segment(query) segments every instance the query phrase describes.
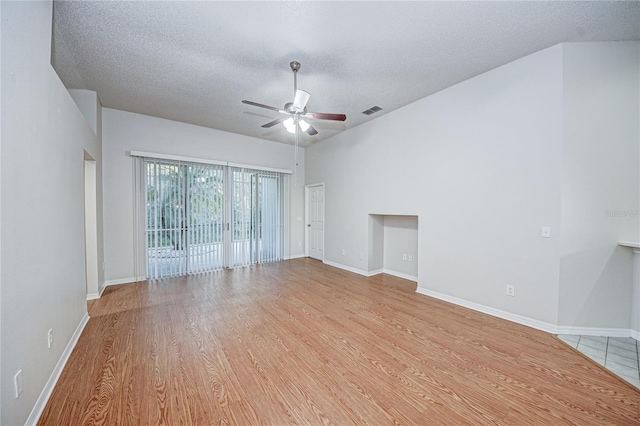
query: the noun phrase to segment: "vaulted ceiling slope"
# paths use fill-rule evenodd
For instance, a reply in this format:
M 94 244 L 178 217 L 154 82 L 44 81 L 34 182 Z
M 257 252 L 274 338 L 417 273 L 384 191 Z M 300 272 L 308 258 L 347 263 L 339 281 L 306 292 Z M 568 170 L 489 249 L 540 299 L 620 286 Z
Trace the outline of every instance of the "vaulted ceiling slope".
M 294 138 L 281 126 L 262 130 L 261 125 L 278 117 L 277 113 L 241 104 L 242 98 L 281 108 L 292 99 L 293 76 L 288 63 L 294 59 L 302 63 L 298 78 L 298 87 L 312 93 L 308 105 L 310 111 L 346 113 L 347 122 L 313 122 L 320 133 L 314 137 L 304 134 L 304 144 L 312 143 L 377 117 L 467 79 L 560 42 L 640 40 L 640 2 L 573 2 L 569 1 L 519 2 L 201 2 L 59 1 L 54 4 L 54 37 L 52 62 L 67 88 L 96 90 L 104 106 L 291 144 Z M 361 113 L 375 105 L 384 109 L 370 117 Z

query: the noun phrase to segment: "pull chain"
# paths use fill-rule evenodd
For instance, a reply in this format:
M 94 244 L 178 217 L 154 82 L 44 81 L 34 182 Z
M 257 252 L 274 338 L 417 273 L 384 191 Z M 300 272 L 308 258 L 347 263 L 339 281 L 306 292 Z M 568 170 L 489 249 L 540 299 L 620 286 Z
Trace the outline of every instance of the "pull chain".
M 297 186 L 298 176 L 298 156 L 299 134 L 299 118 L 296 114 L 294 121 L 296 127 L 295 128 L 295 145 L 294 149 L 295 161 L 295 177 L 294 182 L 295 186 Z

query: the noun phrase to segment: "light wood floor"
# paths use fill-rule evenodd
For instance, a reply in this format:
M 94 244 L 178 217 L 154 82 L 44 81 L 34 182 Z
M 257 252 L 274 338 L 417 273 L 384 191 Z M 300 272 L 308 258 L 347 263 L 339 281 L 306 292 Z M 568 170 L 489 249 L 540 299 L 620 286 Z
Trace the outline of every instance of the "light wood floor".
M 336 269 L 307 258 L 203 275 L 108 287 L 101 299 L 91 305 L 89 321 L 41 417 L 40 424 L 63 425 L 94 424 L 202 424 L 270 424 L 374 424 L 455 425 L 459 424 L 538 425 L 624 425 L 639 424 L 640 392 L 551 335 L 414 293 L 416 284 L 386 275 L 367 278 Z

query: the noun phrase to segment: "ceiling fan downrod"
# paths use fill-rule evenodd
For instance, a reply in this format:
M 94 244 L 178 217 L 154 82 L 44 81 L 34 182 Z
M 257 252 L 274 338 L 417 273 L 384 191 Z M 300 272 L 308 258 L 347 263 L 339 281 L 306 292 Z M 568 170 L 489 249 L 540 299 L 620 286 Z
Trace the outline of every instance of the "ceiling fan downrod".
M 293 61 L 289 63 L 292 70 L 294 73 L 294 89 L 293 93 L 294 97 L 294 99 L 297 91 L 297 73 L 302 65 L 297 61 Z

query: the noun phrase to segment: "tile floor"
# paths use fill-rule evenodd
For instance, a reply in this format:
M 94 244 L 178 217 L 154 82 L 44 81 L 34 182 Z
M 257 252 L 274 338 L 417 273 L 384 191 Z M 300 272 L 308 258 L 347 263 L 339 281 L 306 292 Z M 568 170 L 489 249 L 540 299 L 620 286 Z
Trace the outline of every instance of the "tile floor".
M 570 335 L 557 335 L 560 339 L 571 346 L 635 386 L 640 388 L 640 371 L 638 354 L 640 349 L 640 343 L 632 338 L 605 337 Z

